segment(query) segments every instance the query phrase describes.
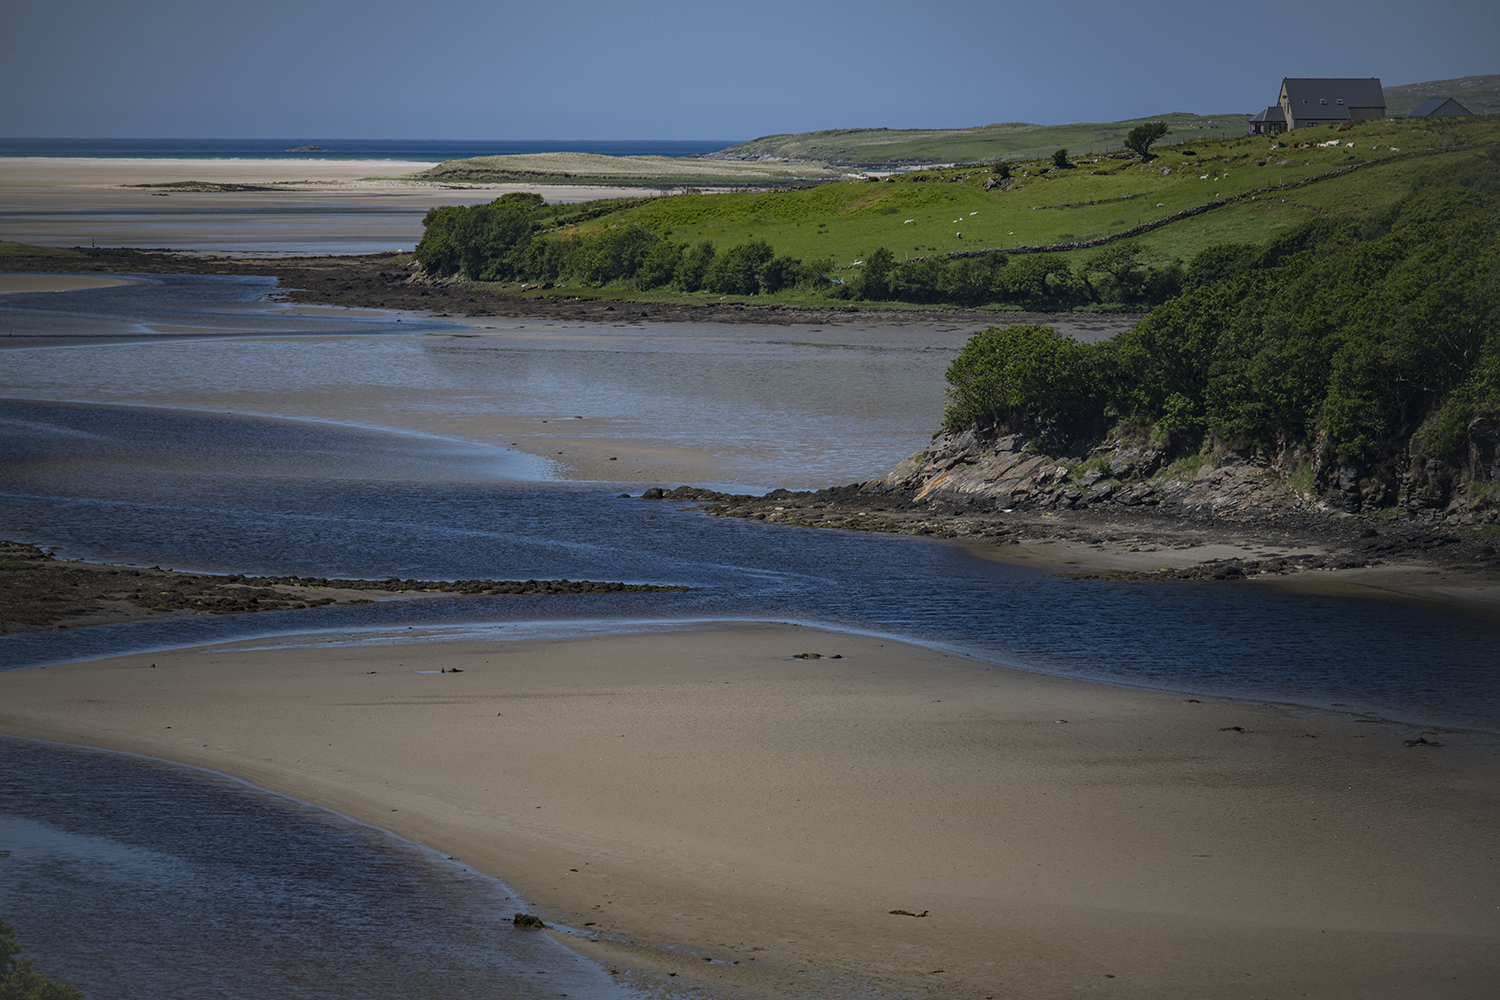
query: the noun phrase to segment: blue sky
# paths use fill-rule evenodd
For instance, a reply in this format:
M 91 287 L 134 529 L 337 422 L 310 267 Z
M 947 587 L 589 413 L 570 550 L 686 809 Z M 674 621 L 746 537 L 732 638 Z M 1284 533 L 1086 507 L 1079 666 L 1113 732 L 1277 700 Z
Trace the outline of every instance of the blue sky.
M 1282 76 L 1379 76 L 1386 85 L 1500 72 L 1500 5 L 1491 0 L 1213 3 L 914 0 L 835 3 L 818 0 L 641 0 L 629 4 L 592 0 L 402 0 L 0 0 L 0 135 L 15 137 L 230 137 L 605 139 L 746 139 L 769 133 L 850 127 L 962 127 L 997 122 L 1106 121 L 1176 111 L 1210 114 L 1258 110 L 1273 101 Z

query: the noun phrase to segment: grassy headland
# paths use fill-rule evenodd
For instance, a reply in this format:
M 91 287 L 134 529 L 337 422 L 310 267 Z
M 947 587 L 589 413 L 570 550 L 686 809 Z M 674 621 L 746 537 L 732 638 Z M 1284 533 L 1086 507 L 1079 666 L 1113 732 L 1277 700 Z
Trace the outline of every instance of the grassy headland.
M 675 158 L 659 156 L 620 157 L 586 153 L 558 152 L 548 153 L 479 157 L 445 162 L 409 176 L 413 180 L 484 183 L 519 182 L 660 186 L 761 187 L 839 179 L 849 176 L 849 172 L 820 163 L 771 163 L 724 161 L 691 157 Z
M 1080 155 L 1118 150 L 1130 129 L 1146 121 L 1165 121 L 1177 135 L 1199 139 L 1231 137 L 1243 131 L 1248 114 L 1234 113 L 1210 116 L 1176 113 L 1117 122 L 1047 125 L 1013 122 L 958 129 L 904 129 L 866 128 L 769 135 L 709 155 L 713 158 L 811 160 L 876 169 L 930 164 L 990 162 L 999 159 L 1016 160 L 1046 156 L 1058 147 L 1066 147 Z

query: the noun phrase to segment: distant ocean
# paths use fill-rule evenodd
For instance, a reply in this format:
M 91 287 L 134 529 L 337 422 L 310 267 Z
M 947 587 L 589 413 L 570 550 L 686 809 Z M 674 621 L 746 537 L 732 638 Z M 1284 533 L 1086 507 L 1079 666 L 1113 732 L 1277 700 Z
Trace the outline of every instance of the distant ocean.
M 593 153 L 614 156 L 659 156 L 680 157 L 715 152 L 735 144 L 739 140 L 427 140 L 286 138 L 282 139 L 166 139 L 0 138 L 0 157 L 96 157 L 166 159 L 277 159 L 442 161 L 482 156 L 566 152 Z M 291 152 L 305 146 L 317 146 L 319 151 Z

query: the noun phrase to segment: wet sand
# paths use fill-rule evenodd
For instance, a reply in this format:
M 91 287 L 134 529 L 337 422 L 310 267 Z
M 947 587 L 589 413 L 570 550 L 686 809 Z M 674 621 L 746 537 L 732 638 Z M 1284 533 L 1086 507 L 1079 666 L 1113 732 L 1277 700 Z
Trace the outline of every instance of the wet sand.
M 55 292 L 115 286 L 126 284 L 128 280 L 65 274 L 36 274 L 0 272 L 0 295 L 41 292 Z
M 568 942 L 644 985 L 699 981 L 735 996 L 828 996 L 836 985 L 881 995 L 1193 997 L 1481 997 L 1500 973 L 1500 812 L 1495 739 L 1053 679 L 885 640 L 772 624 L 732 624 L 661 634 L 566 640 L 271 649 L 192 649 L 0 674 L 0 732 L 127 750 L 214 768 L 393 829 L 507 880 L 545 920 L 577 930 Z

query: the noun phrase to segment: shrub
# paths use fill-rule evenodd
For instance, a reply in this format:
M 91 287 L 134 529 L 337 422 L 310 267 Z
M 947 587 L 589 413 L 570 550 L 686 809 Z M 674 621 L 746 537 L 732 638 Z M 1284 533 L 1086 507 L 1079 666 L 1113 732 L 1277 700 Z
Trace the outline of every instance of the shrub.
M 944 425 L 955 429 L 977 424 L 995 426 L 1005 431 L 1033 431 L 1060 419 L 1069 423 L 1079 423 L 1089 416 L 1090 402 L 1099 398 L 1090 348 L 1045 326 L 1017 325 L 1003 328 L 988 328 L 970 339 L 947 371 L 948 399 Z

